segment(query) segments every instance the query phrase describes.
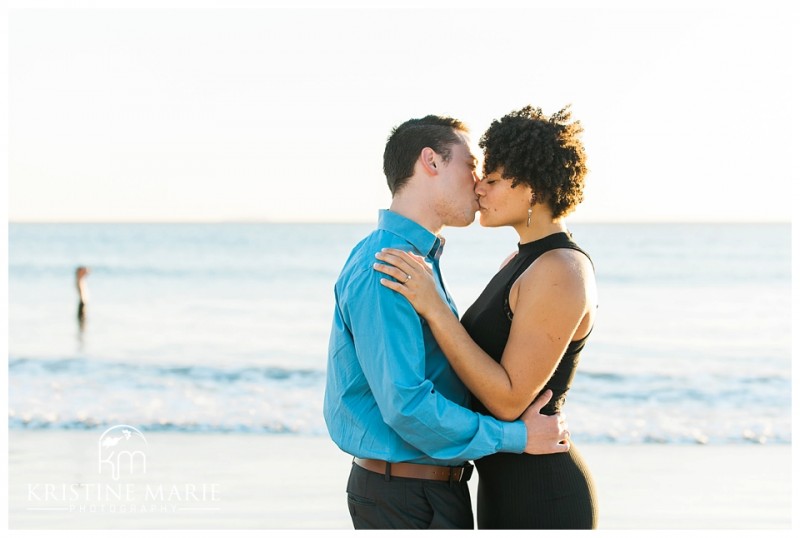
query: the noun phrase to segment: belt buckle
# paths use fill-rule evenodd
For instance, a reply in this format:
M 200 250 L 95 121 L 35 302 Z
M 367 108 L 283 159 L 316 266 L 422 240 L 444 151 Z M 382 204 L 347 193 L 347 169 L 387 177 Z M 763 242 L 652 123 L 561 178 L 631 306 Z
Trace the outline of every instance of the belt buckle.
M 473 473 L 474 465 L 467 461 L 462 468 L 462 472 L 460 476 L 459 481 L 463 481 L 465 482 L 469 481 Z
M 471 476 L 473 467 L 468 461 L 463 466 L 459 467 L 453 467 L 449 468 L 449 483 L 451 484 L 454 482 L 468 481 Z

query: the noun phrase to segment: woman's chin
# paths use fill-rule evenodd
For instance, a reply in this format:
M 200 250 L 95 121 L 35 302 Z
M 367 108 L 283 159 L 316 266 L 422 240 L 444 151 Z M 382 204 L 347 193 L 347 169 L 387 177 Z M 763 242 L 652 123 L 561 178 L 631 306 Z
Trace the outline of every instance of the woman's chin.
M 479 224 L 483 227 L 496 227 L 497 225 L 491 221 L 491 220 L 487 215 L 484 210 L 481 210 L 479 214 Z

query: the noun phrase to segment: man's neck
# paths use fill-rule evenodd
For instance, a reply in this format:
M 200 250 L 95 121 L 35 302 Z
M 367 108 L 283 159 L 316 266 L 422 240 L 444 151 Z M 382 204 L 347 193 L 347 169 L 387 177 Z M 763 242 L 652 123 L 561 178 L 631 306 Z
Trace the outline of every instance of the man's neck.
M 394 197 L 389 208 L 390 210 L 419 224 L 435 235 L 439 235 L 444 226 L 441 217 L 437 214 L 435 206 L 430 198 L 415 196 L 411 193 L 402 192 Z

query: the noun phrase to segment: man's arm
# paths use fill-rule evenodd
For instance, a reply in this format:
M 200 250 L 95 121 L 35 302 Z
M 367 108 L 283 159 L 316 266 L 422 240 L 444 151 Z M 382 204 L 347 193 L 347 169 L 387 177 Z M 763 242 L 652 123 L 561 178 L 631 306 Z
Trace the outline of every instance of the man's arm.
M 360 363 L 384 420 L 402 439 L 430 457 L 444 460 L 473 459 L 497 452 L 522 452 L 529 444 L 529 433 L 522 421 L 504 422 L 475 413 L 443 397 L 425 376 L 425 353 L 422 322 L 410 304 L 403 297 L 380 285 L 379 276 L 369 268 L 362 273 L 355 275 L 343 292 L 343 314 L 353 336 Z M 533 427 L 531 433 L 540 434 L 542 427 Z M 537 415 L 552 424 L 553 418 Z

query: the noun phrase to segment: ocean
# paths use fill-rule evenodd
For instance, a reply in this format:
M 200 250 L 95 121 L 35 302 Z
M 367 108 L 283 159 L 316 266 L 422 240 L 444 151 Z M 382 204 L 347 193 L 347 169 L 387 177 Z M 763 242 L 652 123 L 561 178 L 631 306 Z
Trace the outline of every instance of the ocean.
M 373 224 L 10 224 L 9 228 L 8 305 L 8 420 L 10 431 L 29 429 L 103 429 L 123 423 L 145 430 L 327 436 L 322 414 L 328 338 L 333 309 L 333 284 L 352 246 L 372 229 Z M 593 256 L 600 293 L 598 317 L 565 407 L 572 438 L 579 443 L 636 444 L 791 444 L 791 224 L 576 224 L 569 225 L 576 241 Z M 447 242 L 442 263 L 445 280 L 462 313 L 517 244 L 513 231 L 473 227 L 444 230 Z M 74 271 L 79 264 L 91 268 L 87 281 L 89 297 L 83 324 L 78 322 Z

